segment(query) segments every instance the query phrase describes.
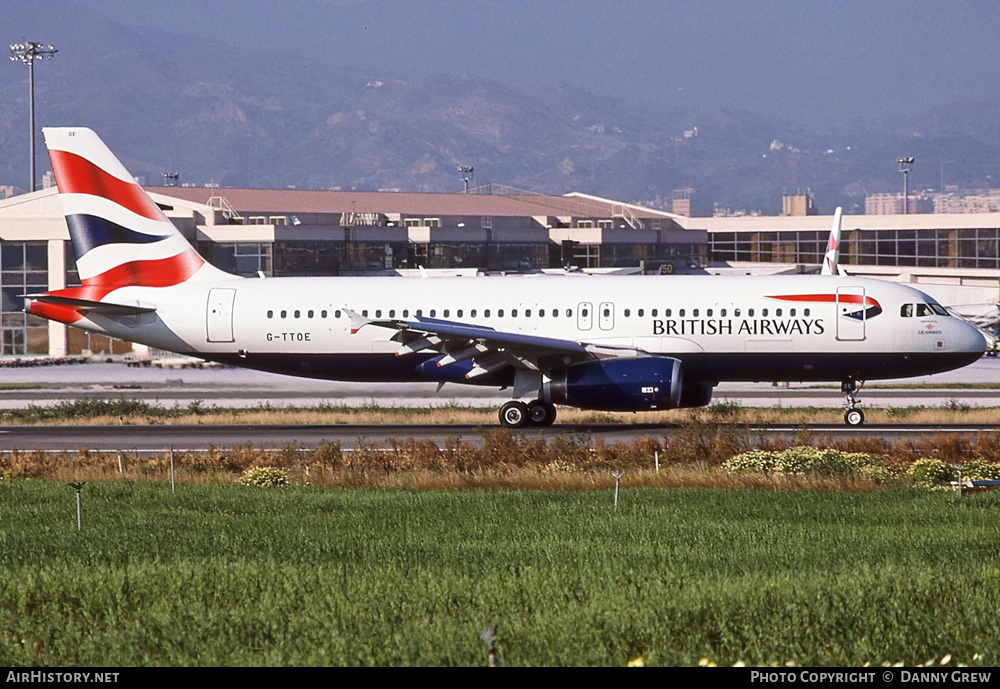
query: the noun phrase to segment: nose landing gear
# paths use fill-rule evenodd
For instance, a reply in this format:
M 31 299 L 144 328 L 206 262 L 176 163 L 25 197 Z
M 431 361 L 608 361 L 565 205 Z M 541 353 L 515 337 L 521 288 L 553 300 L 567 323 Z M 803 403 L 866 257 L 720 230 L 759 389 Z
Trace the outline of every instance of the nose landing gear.
M 842 382 L 842 392 L 845 396 L 845 402 L 846 410 L 844 414 L 844 420 L 847 425 L 853 427 L 861 426 L 864 422 L 865 417 L 863 411 L 857 407 L 861 401 L 856 395 L 860 390 L 863 385 L 863 382 L 859 384 L 854 379 L 849 379 Z

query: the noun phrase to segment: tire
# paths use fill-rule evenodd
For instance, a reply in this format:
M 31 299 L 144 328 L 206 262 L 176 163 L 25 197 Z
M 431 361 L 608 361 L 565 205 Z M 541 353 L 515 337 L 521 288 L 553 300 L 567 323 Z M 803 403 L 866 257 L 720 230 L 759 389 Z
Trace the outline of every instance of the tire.
M 499 417 L 501 425 L 508 428 L 522 428 L 529 423 L 529 415 L 527 405 L 519 401 L 512 401 L 504 404 L 499 411 Z
M 853 427 L 860 427 L 864 422 L 864 413 L 859 409 L 848 409 L 844 415 L 844 420 L 847 425 Z
M 546 427 L 550 426 L 554 423 L 556 416 L 556 409 L 554 405 L 538 400 L 536 400 L 528 404 L 527 409 L 528 417 L 530 425 L 538 427 Z

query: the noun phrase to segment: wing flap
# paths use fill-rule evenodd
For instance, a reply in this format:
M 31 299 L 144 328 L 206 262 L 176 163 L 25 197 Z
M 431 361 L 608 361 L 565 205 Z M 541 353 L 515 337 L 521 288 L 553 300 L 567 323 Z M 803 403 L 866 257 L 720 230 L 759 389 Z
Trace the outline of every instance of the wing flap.
M 443 355 L 434 363 L 435 368 L 443 368 L 463 362 L 471 363 L 471 369 L 463 377 L 470 379 L 511 367 L 516 370 L 538 372 L 558 366 L 564 366 L 588 360 L 649 356 L 649 352 L 633 347 L 591 344 L 578 341 L 497 330 L 490 327 L 418 316 L 415 320 L 381 319 L 370 319 L 344 307 L 351 319 L 351 329 L 354 334 L 366 325 L 396 330 L 390 339 L 401 344 L 396 356 L 420 352 L 434 352 Z

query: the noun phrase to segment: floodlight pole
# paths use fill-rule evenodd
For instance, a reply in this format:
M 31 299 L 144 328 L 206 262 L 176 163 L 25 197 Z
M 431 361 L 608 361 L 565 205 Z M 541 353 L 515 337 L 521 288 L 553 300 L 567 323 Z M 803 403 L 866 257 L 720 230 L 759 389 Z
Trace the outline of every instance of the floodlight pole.
M 30 131 L 30 191 L 34 192 L 36 188 L 36 174 L 35 167 L 36 163 L 35 132 L 34 85 L 33 67 L 36 60 L 40 60 L 47 56 L 52 59 L 57 50 L 51 45 L 45 46 L 39 43 L 22 40 L 22 43 L 9 45 L 11 53 L 10 60 L 16 62 L 21 62 L 27 66 L 29 71 L 29 109 Z
M 915 161 L 915 157 L 903 157 L 898 159 L 899 171 L 904 175 L 904 197 L 903 214 L 908 214 L 908 174 L 912 165 Z

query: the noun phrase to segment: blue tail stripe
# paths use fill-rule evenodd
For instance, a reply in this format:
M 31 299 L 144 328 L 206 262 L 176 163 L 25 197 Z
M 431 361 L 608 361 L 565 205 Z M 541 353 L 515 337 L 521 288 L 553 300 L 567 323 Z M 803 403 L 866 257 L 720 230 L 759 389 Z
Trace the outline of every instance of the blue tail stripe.
M 134 231 L 103 218 L 86 214 L 66 215 L 66 219 L 75 253 L 78 259 L 95 247 L 116 243 L 127 244 L 134 243 L 146 244 L 166 240 L 169 236 L 150 235 Z

